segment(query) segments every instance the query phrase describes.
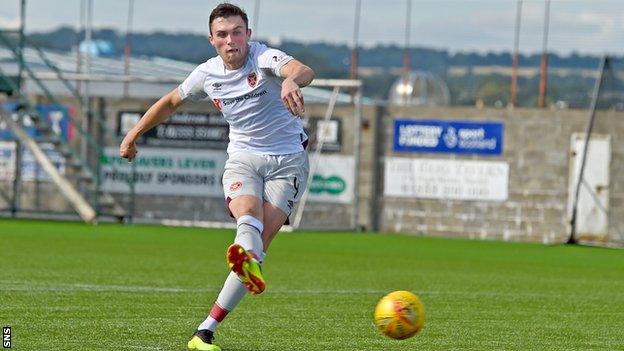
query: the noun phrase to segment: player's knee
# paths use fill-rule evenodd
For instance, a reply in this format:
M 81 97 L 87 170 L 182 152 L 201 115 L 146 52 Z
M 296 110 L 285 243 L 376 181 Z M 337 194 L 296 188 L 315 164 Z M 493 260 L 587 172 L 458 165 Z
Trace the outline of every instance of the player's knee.
M 262 221 L 252 215 L 246 214 L 241 216 L 237 219 L 237 227 L 241 226 L 242 224 L 246 224 L 251 226 L 258 230 L 260 234 L 263 232 L 264 228 Z
M 246 215 L 251 216 L 258 219 L 262 222 L 263 214 L 261 203 L 257 198 L 249 196 L 242 196 L 233 200 L 229 204 L 229 208 L 236 218 L 240 218 Z

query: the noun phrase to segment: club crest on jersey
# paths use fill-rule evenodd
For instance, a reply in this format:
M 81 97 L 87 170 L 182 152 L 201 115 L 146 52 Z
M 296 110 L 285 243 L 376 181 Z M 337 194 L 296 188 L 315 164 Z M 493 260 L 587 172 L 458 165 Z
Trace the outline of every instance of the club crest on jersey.
M 236 191 L 242 186 L 242 182 L 238 181 L 233 183 L 229 186 L 230 191 Z
M 221 100 L 219 99 L 212 99 L 214 105 L 220 112 L 222 107 L 221 104 Z
M 253 88 L 256 86 L 257 82 L 257 75 L 254 71 L 247 76 L 247 81 L 250 87 Z

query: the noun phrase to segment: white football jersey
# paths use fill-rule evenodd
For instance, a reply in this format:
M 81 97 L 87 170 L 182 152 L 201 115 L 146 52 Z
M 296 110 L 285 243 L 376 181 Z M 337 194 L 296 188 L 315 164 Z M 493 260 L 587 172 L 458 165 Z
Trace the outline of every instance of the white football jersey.
M 256 42 L 250 42 L 247 60 L 243 67 L 234 71 L 227 70 L 220 56 L 213 57 L 196 68 L 179 87 L 178 91 L 182 100 L 198 101 L 209 97 L 221 112 L 230 126 L 228 151 L 229 155 L 238 151 L 247 151 L 259 154 L 279 155 L 296 153 L 303 150 L 302 144 L 307 138 L 299 118 L 290 114 L 281 101 L 281 88 L 280 69 L 293 58 L 280 51 Z

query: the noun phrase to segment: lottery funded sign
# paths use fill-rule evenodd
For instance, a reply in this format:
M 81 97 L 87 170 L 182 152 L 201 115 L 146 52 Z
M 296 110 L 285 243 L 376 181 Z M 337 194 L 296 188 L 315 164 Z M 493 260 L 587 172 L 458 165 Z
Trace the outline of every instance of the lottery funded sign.
M 485 122 L 434 120 L 415 120 L 395 119 L 394 124 L 393 148 L 394 152 L 421 152 L 492 155 L 502 155 L 503 141 L 504 125 L 499 122 Z

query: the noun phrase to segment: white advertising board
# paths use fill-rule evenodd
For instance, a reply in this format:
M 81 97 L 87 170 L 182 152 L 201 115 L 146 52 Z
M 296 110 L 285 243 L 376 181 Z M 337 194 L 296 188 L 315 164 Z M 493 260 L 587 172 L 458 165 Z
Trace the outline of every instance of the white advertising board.
M 22 148 L 21 173 L 21 181 L 31 181 L 35 180 L 47 182 L 51 180 L 49 176 L 39 165 L 30 150 L 26 148 Z M 16 148 L 16 143 L 13 141 L 0 141 L 0 180 L 13 180 L 15 176 Z M 47 143 L 40 143 L 39 146 L 46 155 L 61 174 L 65 174 L 65 160 L 61 154 L 55 149 L 53 144 Z
M 13 181 L 15 176 L 15 142 L 11 141 L 0 141 L 0 180 L 6 180 Z
M 110 147 L 105 149 L 105 156 L 102 161 L 102 182 L 104 190 L 117 193 L 130 193 L 130 188 L 127 180 L 135 179 L 135 194 L 171 195 L 222 197 L 223 193 L 221 179 L 227 155 L 224 151 L 163 148 L 141 148 L 137 158 L 132 162 L 136 163 L 134 177 L 132 173 L 131 163 L 118 157 L 118 147 Z M 353 199 L 354 172 L 353 168 L 354 160 L 352 156 L 330 155 L 322 155 L 314 176 L 309 177 L 311 182 L 309 197 L 311 201 L 339 203 L 350 203 Z
M 135 180 L 135 194 L 201 196 L 222 197 L 223 193 L 221 179 L 227 155 L 224 151 L 163 148 L 141 148 L 135 160 L 135 172 L 133 176 L 131 163 L 119 157 L 117 147 L 107 147 L 102 162 L 102 182 L 104 190 L 119 193 L 130 193 L 128 182 L 131 178 Z
M 349 203 L 353 202 L 354 184 L 354 160 L 353 156 L 336 155 L 321 155 L 316 169 L 314 175 L 310 175 L 309 200 L 316 202 Z
M 509 164 L 505 162 L 493 161 L 457 160 L 437 159 L 423 159 L 392 157 L 387 157 L 385 163 L 384 196 L 458 200 L 499 201 L 505 201 L 508 197 Z

